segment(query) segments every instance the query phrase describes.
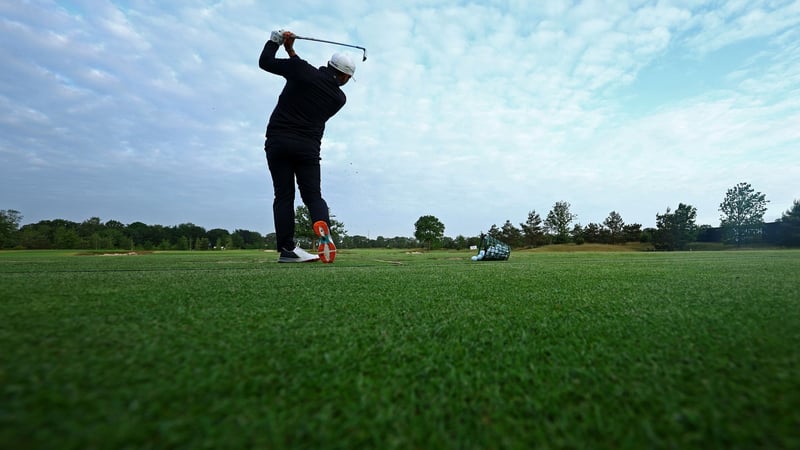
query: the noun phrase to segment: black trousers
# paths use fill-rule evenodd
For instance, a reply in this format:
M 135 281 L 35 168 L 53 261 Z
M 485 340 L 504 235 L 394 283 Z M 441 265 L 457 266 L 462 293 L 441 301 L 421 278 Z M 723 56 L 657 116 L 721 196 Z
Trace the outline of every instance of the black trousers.
M 295 246 L 295 212 L 294 208 L 295 194 L 295 180 L 300 193 L 302 201 L 308 208 L 312 224 L 318 220 L 322 220 L 329 224 L 329 210 L 326 201 L 322 198 L 321 187 L 320 151 L 318 146 L 310 145 L 301 141 L 279 138 L 268 138 L 265 143 L 265 149 L 269 170 L 271 174 L 274 190 L 273 213 L 277 242 L 277 250 L 293 250 Z

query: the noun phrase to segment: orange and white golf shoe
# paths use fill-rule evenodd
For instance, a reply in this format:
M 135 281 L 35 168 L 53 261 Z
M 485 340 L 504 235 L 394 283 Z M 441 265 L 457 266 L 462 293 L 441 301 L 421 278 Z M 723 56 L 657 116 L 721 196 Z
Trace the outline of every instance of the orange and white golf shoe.
M 334 243 L 328 226 L 326 222 L 321 220 L 315 222 L 313 226 L 315 234 L 319 237 L 318 244 L 318 255 L 322 263 L 333 263 L 336 256 L 336 247 Z

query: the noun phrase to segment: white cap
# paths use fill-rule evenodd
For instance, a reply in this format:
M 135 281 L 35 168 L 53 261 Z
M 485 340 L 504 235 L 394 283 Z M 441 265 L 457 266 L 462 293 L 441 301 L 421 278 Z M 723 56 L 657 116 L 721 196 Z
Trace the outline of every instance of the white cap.
M 341 53 L 334 53 L 329 61 L 329 65 L 341 72 L 349 75 L 353 77 L 355 70 L 355 65 L 353 61 L 347 54 Z

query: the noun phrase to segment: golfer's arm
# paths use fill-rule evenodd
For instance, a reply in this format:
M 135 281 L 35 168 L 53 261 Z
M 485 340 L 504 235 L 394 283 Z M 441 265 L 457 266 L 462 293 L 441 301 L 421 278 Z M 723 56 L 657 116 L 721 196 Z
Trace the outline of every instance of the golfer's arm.
M 261 53 L 259 60 L 259 67 L 264 70 L 273 73 L 279 74 L 279 63 L 275 56 L 279 46 L 278 44 L 272 41 L 267 41 Z

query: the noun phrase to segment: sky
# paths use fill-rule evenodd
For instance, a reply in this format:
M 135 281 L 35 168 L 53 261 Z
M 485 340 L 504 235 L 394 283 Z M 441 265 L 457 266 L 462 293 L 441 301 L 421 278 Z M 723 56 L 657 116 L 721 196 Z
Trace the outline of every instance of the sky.
M 368 59 L 361 63 L 361 51 L 310 41 L 296 41 L 297 54 L 315 66 L 324 66 L 333 52 L 346 51 L 357 61 L 355 80 L 344 86 L 348 104 L 327 123 L 322 145 L 322 189 L 331 211 L 351 236 L 413 236 L 415 221 L 428 214 L 440 219 L 448 236 L 474 236 L 508 220 L 518 228 L 533 210 L 544 220 L 556 202 L 568 202 L 577 224 L 601 223 L 615 210 L 627 224 L 655 227 L 656 216 L 683 203 L 697 208 L 697 225 L 720 225 L 719 206 L 729 189 L 745 181 L 769 200 L 765 221 L 777 220 L 800 196 L 800 0 L 511 0 L 499 1 L 407 0 L 399 3 L 361 0 L 78 1 L 0 0 L 0 208 L 20 211 L 23 225 L 53 218 L 81 222 L 90 218 L 171 226 L 189 222 L 203 227 L 273 232 L 272 187 L 263 150 L 264 130 L 285 81 L 258 68 L 258 58 L 271 30 L 286 29 L 299 35 L 365 46 Z

